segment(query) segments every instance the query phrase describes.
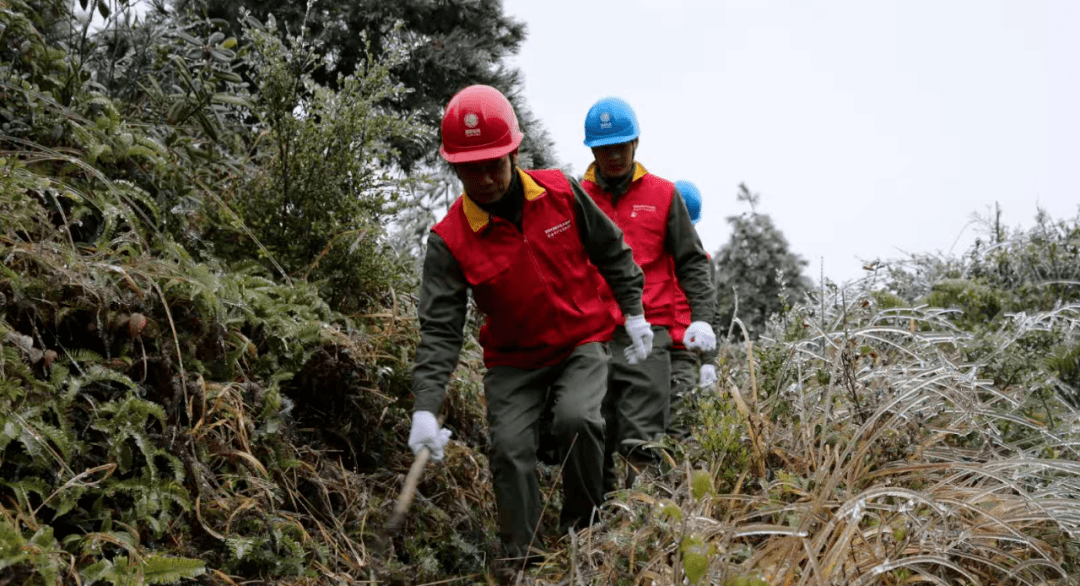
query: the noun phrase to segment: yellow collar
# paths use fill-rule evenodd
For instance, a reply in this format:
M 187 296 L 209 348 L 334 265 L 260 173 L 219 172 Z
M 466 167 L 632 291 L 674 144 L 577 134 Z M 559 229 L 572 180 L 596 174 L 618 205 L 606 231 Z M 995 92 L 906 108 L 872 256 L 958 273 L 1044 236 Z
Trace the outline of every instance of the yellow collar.
M 635 162 L 634 173 L 631 182 L 637 181 L 646 174 L 649 172 L 639 162 Z M 591 163 L 585 173 L 584 180 L 591 181 L 589 182 L 597 183 L 596 178 L 595 163 Z
M 471 228 L 475 232 L 477 232 L 485 227 L 490 221 L 490 214 L 484 210 L 464 193 L 462 194 L 463 204 L 463 210 Z M 523 187 L 525 201 L 533 201 L 547 191 L 542 187 L 529 175 L 522 170 L 518 169 L 519 176 Z

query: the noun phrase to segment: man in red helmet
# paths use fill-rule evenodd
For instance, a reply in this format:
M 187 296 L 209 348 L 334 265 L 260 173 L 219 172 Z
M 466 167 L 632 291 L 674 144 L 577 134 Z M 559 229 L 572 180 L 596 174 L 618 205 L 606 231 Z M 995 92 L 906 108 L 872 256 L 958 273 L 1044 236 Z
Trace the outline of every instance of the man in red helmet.
M 439 429 L 436 417 L 461 348 L 468 290 L 486 319 L 479 336 L 487 369 L 484 382 L 492 444 L 491 463 L 501 539 L 507 555 L 528 557 L 540 519 L 541 497 L 535 471 L 539 418 L 549 393 L 555 393 L 553 430 L 564 465 L 561 527 L 584 527 L 603 498 L 601 473 L 605 424 L 601 409 L 607 379 L 608 343 L 616 321 L 599 291 L 609 287 L 628 322 L 645 323 L 641 301 L 643 276 L 617 226 L 605 216 L 577 183 L 558 170 L 523 170 L 516 168 L 517 150 L 523 137 L 511 105 L 499 91 L 487 86 L 470 86 L 451 98 L 442 122 L 441 156 L 452 165 L 465 191 L 430 233 L 424 264 L 419 309 L 421 334 L 411 386 L 416 398 L 409 444 L 414 451 L 428 446 L 436 460 L 441 459 L 450 431 Z M 642 360 L 651 350 L 651 332 L 631 340 L 631 354 Z

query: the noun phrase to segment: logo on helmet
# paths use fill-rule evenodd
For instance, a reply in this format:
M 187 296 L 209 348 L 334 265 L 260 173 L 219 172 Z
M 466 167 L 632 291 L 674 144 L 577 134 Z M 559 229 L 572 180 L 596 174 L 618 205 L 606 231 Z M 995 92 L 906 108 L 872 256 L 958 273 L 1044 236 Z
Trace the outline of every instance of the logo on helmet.
M 478 116 L 474 113 L 469 113 L 464 116 L 463 120 L 464 124 L 467 128 L 464 133 L 466 137 L 472 137 L 481 135 L 481 130 L 477 128 L 479 121 Z
M 600 114 L 601 128 L 612 128 L 611 119 L 611 114 L 608 112 L 603 112 Z

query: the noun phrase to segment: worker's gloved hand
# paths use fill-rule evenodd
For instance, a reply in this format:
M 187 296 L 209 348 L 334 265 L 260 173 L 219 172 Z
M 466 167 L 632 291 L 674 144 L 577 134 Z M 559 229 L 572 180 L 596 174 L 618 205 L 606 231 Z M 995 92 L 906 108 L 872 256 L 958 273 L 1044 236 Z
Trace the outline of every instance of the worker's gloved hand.
M 699 376 L 699 387 L 706 388 L 716 383 L 718 379 L 715 365 L 711 364 L 705 364 L 701 366 Z
M 440 461 L 444 458 L 444 449 L 452 434 L 450 430 L 440 429 L 437 419 L 433 413 L 426 411 L 418 411 L 413 414 L 412 424 L 408 444 L 414 454 L 418 454 L 423 447 L 429 448 L 431 452 L 431 460 Z
M 650 325 L 645 319 L 643 315 L 627 316 L 625 322 L 625 329 L 631 340 L 631 344 L 624 349 L 624 356 L 629 364 L 634 365 L 644 361 L 652 351 L 652 346 L 654 335 Z
M 696 321 L 691 323 L 684 333 L 683 342 L 684 346 L 688 349 L 703 352 L 710 352 L 716 349 L 716 338 L 712 328 L 707 322 L 701 321 Z

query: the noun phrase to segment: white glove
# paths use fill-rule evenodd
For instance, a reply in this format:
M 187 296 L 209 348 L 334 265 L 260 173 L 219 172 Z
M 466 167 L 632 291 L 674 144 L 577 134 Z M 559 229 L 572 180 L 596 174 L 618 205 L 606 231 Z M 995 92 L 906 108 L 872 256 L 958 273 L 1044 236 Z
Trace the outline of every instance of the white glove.
M 708 323 L 701 321 L 695 321 L 686 329 L 683 338 L 683 343 L 686 348 L 690 350 L 696 350 L 702 352 L 710 352 L 716 349 L 716 338 L 712 328 Z
M 444 458 L 444 449 L 453 433 L 447 429 L 440 429 L 434 414 L 428 411 L 418 411 L 413 414 L 412 424 L 408 444 L 414 454 L 418 454 L 423 447 L 427 447 L 431 452 L 431 460 L 440 461 Z
M 627 316 L 625 322 L 625 329 L 631 340 L 631 345 L 624 348 L 624 356 L 629 364 L 634 365 L 645 360 L 652 351 L 652 347 L 654 335 L 651 326 L 645 319 L 643 315 Z
M 705 388 L 710 386 L 717 382 L 716 366 L 712 364 L 705 364 L 700 367 L 699 382 L 699 386 Z

